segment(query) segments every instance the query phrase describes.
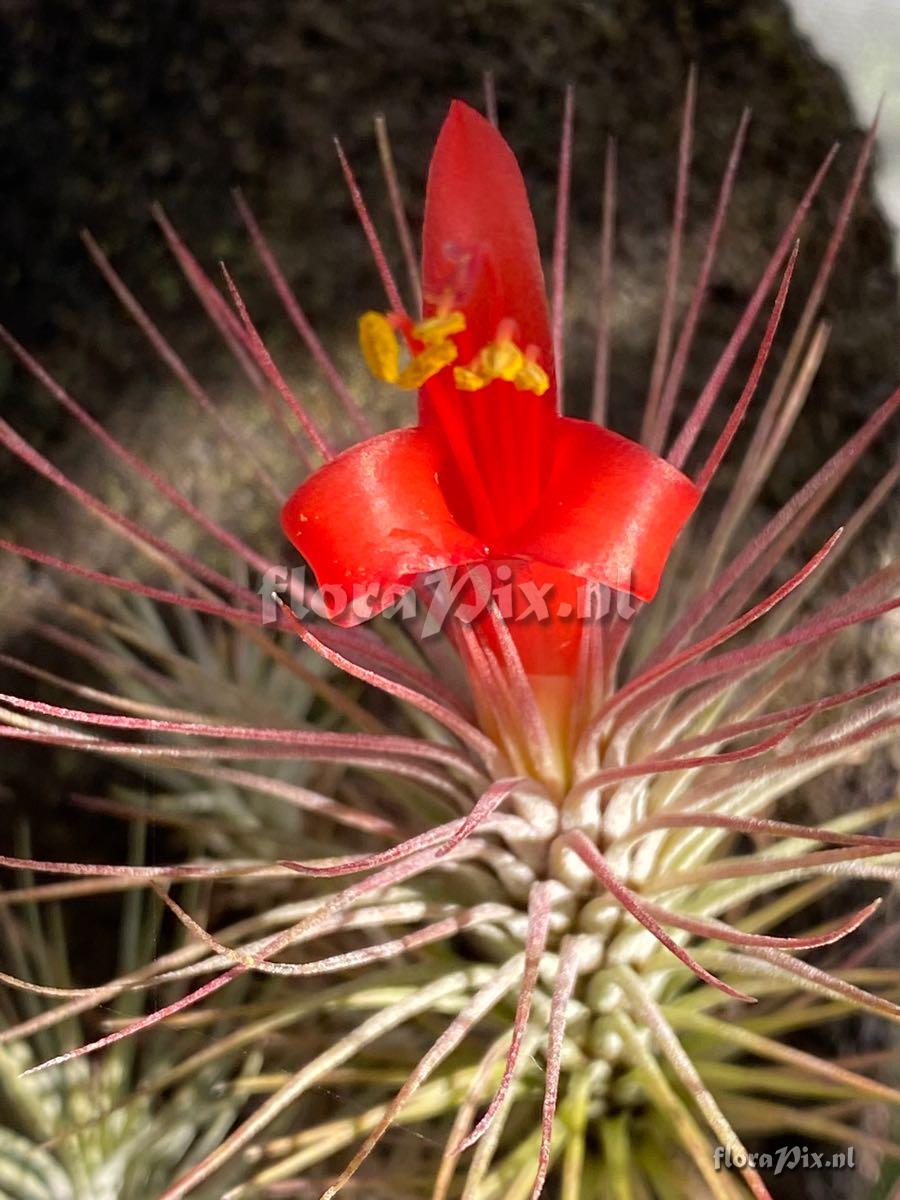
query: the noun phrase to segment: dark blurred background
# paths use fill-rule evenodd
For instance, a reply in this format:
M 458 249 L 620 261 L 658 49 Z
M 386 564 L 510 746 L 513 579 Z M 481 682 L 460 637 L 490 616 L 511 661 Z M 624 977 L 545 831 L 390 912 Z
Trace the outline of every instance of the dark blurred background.
M 745 103 L 754 109 L 750 136 L 705 318 L 683 393 L 689 400 L 726 339 L 772 245 L 814 170 L 835 139 L 843 148 L 805 234 L 788 316 L 797 315 L 862 140 L 842 82 L 797 32 L 780 0 L 443 0 L 344 1 L 156 0 L 152 3 L 0 0 L 0 319 L 92 410 L 164 464 L 195 429 L 195 410 L 173 397 L 168 377 L 114 300 L 80 244 L 79 231 L 88 226 L 206 386 L 228 397 L 234 377 L 230 364 L 169 257 L 148 208 L 159 200 L 211 274 L 223 258 L 234 271 L 289 375 L 305 378 L 310 368 L 252 260 L 229 190 L 243 188 L 324 340 L 353 362 L 351 342 L 357 313 L 380 302 L 380 292 L 335 159 L 332 136 L 340 135 L 399 268 L 372 132 L 373 117 L 385 113 L 414 229 L 418 227 L 427 156 L 450 97 L 481 103 L 482 72 L 494 72 L 501 124 L 523 163 L 545 248 L 549 248 L 563 87 L 578 85 L 572 208 L 569 398 L 583 411 L 592 360 L 593 285 L 604 143 L 614 133 L 620 144 L 620 215 L 612 383 L 614 424 L 632 434 L 652 355 L 664 268 L 682 94 L 690 63 L 699 66 L 698 124 L 686 254 L 687 284 L 699 257 L 732 134 Z M 867 188 L 824 308 L 835 327 L 819 381 L 764 502 L 780 503 L 895 385 L 900 368 L 900 332 L 889 233 Z M 5 755 L 0 774 L 16 807 L 42 814 L 44 845 L 81 837 L 115 855 L 121 831 L 72 815 L 65 802 L 72 789 L 102 791 L 108 767 L 63 754 L 50 772 L 43 756 Z M 0 412 L 56 460 L 103 492 L 106 463 L 24 373 L 0 354 Z M 65 505 L 4 453 L 0 533 L 66 553 L 71 534 Z M 886 439 L 831 511 L 829 533 L 896 451 Z M 245 520 L 262 531 L 276 529 L 276 514 L 256 511 Z M 888 526 L 883 516 L 864 552 L 868 565 Z M 810 1177 L 796 1194 L 826 1195 L 824 1182 Z M 200 496 L 222 483 L 191 478 Z M 20 603 L 8 586 L 0 617 Z M 851 656 L 865 676 L 866 647 Z M 202 453 L 187 470 L 203 475 Z
M 184 352 L 206 353 L 208 332 L 173 271 L 147 208 L 160 200 L 207 266 L 222 257 L 238 267 L 246 252 L 228 189 L 245 189 L 315 320 L 325 329 L 344 330 L 373 296 L 373 278 L 335 161 L 331 135 L 340 134 L 378 213 L 383 210 L 371 129 L 375 112 L 385 112 L 416 226 L 428 150 L 450 96 L 479 98 L 482 71 L 495 72 L 503 126 L 522 156 L 543 233 L 549 235 L 561 91 L 567 81 L 578 83 L 573 259 L 590 254 L 597 217 L 603 140 L 612 131 L 621 143 L 622 289 L 625 340 L 613 369 L 622 406 L 646 372 L 646 349 L 656 318 L 651 294 L 661 281 L 680 99 L 689 62 L 700 67 L 700 100 L 690 229 L 703 232 L 732 129 L 745 103 L 755 110 L 750 142 L 715 288 L 710 340 L 719 339 L 813 166 L 836 138 L 846 147 L 819 210 L 835 210 L 857 139 L 844 87 L 793 29 L 787 9 L 776 0 L 682 0 L 662 5 L 651 0 L 486 0 L 263 3 L 221 0 L 90 3 L 0 0 L 0 239 L 0 319 L 63 372 L 95 408 L 146 404 L 147 352 L 83 252 L 77 233 L 88 225 Z M 835 424 L 869 409 L 896 361 L 896 294 L 885 227 L 865 200 L 828 306 L 841 317 L 834 344 L 817 408 L 832 411 Z M 30 432 L 62 439 L 60 417 L 1 361 L 0 400 Z M 814 245 L 801 257 L 800 276 L 812 270 Z

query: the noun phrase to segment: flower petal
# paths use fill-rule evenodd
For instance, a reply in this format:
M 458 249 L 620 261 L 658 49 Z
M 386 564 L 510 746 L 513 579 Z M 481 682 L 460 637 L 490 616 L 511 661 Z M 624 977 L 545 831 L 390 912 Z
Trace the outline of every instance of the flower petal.
M 646 600 L 652 600 L 672 545 L 700 499 L 700 491 L 686 476 L 639 444 L 590 422 L 561 417 L 555 430 L 552 474 L 539 511 L 516 535 L 509 552 L 560 567 L 581 578 L 595 581 Z
M 456 517 L 488 540 L 504 535 L 533 515 L 550 471 L 550 442 L 556 411 L 550 329 L 538 243 L 523 178 L 511 149 L 492 125 L 465 104 L 455 100 L 441 130 L 429 169 L 423 238 L 423 282 L 427 312 L 444 302 L 465 313 L 466 329 L 454 338 L 458 351 L 457 366 L 474 364 L 480 351 L 495 341 L 502 324 L 521 350 L 536 346 L 537 360 L 550 377 L 550 387 L 541 396 L 497 378 L 481 391 L 459 391 L 449 368 L 435 376 L 420 390 L 420 420 L 444 445 L 442 484 Z
M 421 573 L 484 559 L 487 547 L 458 525 L 450 513 L 437 481 L 439 453 L 432 439 L 421 429 L 403 429 L 376 436 L 352 447 L 316 471 L 290 497 L 281 514 L 285 535 L 308 561 L 316 577 L 328 616 L 348 624 L 370 618 L 388 606 Z
M 453 102 L 440 132 L 429 168 L 423 238 L 423 282 L 426 299 L 436 303 L 447 290 L 454 296 L 454 306 L 465 310 L 468 329 L 458 340 L 462 357 L 494 339 L 498 324 L 507 317 L 517 321 L 519 345 L 534 344 L 541 352 L 541 364 L 549 371 L 552 365 L 551 339 L 543 275 L 536 233 L 523 178 L 513 152 L 497 130 L 476 111 L 460 101 Z

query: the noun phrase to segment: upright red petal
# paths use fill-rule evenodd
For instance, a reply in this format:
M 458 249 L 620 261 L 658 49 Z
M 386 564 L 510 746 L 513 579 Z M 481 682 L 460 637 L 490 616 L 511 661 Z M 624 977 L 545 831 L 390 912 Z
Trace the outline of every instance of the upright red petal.
M 499 322 L 508 317 L 517 321 L 520 345 L 533 344 L 539 348 L 541 364 L 549 371 L 552 365 L 551 338 L 543 273 L 535 228 L 522 175 L 514 154 L 499 132 L 472 107 L 454 100 L 440 132 L 429 168 L 423 238 L 423 282 L 426 299 L 436 302 L 447 293 L 465 311 L 468 323 L 467 335 L 458 339 L 462 351 L 475 350 L 493 339 Z
M 550 329 L 539 247 L 522 175 L 512 151 L 494 127 L 470 107 L 455 100 L 441 130 L 429 169 L 423 239 L 423 284 L 427 312 L 445 303 L 465 313 L 467 330 L 456 339 L 460 366 L 471 362 L 482 348 L 494 341 L 501 326 L 510 322 L 513 339 L 522 350 L 535 346 L 538 361 L 552 381 L 543 397 L 498 379 L 476 393 L 457 390 L 448 369 L 429 382 L 420 394 L 420 420 L 442 439 L 445 450 L 440 480 L 453 510 L 460 520 L 488 540 L 510 533 L 536 510 L 550 467 L 549 445 L 556 408 Z

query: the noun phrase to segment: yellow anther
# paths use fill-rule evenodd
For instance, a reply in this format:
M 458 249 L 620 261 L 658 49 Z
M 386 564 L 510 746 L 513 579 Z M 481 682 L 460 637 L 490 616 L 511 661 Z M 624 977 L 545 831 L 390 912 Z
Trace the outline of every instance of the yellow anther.
M 456 345 L 450 341 L 442 341 L 428 347 L 409 362 L 396 379 L 396 384 L 402 388 L 415 389 L 421 387 L 424 383 L 457 358 L 458 352 Z
M 478 371 L 490 379 L 498 379 L 513 382 L 525 366 L 525 359 L 521 350 L 511 341 L 498 341 L 489 344 L 481 350 L 478 360 Z
M 424 343 L 424 349 L 400 369 L 401 345 L 394 323 L 387 315 L 376 311 L 367 311 L 359 318 L 359 341 L 366 362 L 375 377 L 405 389 L 415 390 L 458 358 L 458 348 L 451 338 L 467 329 L 465 313 L 447 308 L 408 329 L 412 338 Z M 495 379 L 512 382 L 518 390 L 544 395 L 550 385 L 549 377 L 536 361 L 537 349 L 529 346 L 524 354 L 512 339 L 515 325 L 509 321 L 499 325 L 496 339 L 482 348 L 470 363 L 454 368 L 454 383 L 459 390 L 470 392 L 480 391 Z
M 399 362 L 400 356 L 400 347 L 396 333 L 391 323 L 384 314 L 374 311 L 368 311 L 359 318 L 358 329 L 359 343 L 366 362 L 374 377 L 389 383 L 398 383 L 400 372 Z
M 543 395 L 548 389 L 550 385 L 549 375 L 532 359 L 525 359 L 521 369 L 515 377 L 513 381 L 517 390 L 529 391 L 539 396 Z
M 464 331 L 466 327 L 466 319 L 464 313 L 454 310 L 428 318 L 413 326 L 411 332 L 413 337 L 429 345 L 434 345 Z
M 459 390 L 472 392 L 481 390 L 489 383 L 489 379 L 479 373 L 471 367 L 456 367 L 453 372 L 455 385 Z

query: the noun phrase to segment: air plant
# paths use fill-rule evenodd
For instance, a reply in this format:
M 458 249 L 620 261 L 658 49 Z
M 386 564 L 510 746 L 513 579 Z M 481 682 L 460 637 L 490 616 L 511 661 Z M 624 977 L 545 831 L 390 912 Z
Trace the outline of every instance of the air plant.
M 346 157 L 340 160 L 388 301 L 360 318 L 362 355 L 379 380 L 418 393 L 417 425 L 376 434 L 310 325 L 245 201 L 238 202 L 265 271 L 339 404 L 342 421 L 325 426 L 299 399 L 264 344 L 230 274 L 218 288 L 161 211 L 157 219 L 180 267 L 306 474 L 283 508 L 283 528 L 316 576 L 294 578 L 135 456 L 4 333 L 5 344 L 112 456 L 199 527 L 231 565 L 214 566 L 110 507 L 60 472 L 3 421 L 0 442 L 132 544 L 151 566 L 117 574 L 5 541 L 3 549 L 66 577 L 65 628 L 40 622 L 34 630 L 108 680 L 103 688 L 8 657 L 11 665 L 85 706 L 3 695 L 2 737 L 114 759 L 151 782 L 82 804 L 172 829 L 184 861 L 103 865 L 3 857 L 9 870 L 78 878 L 17 888 L 4 896 L 12 950 L 0 1063 L 19 1123 L 20 1176 L 0 1179 L 9 1196 L 369 1196 L 626 1198 L 774 1196 L 740 1139 L 771 1133 L 854 1144 L 879 1160 L 900 1148 L 860 1126 L 866 1106 L 896 1104 L 889 1051 L 858 1062 L 825 1060 L 792 1044 L 792 1034 L 867 1012 L 896 1023 L 900 977 L 869 962 L 884 937 L 839 946 L 875 915 L 880 899 L 824 925 L 815 904 L 846 880 L 896 881 L 900 840 L 885 835 L 900 800 L 853 804 L 823 827 L 781 819 L 778 802 L 828 769 L 865 760 L 897 730 L 897 673 L 811 696 L 808 680 L 845 633 L 896 609 L 898 568 L 889 564 L 836 595 L 822 586 L 898 481 L 896 465 L 823 546 L 809 545 L 809 527 L 900 405 L 895 391 L 777 512 L 755 529 L 752 509 L 812 386 L 826 336 L 818 314 L 873 148 L 867 136 L 814 282 L 729 487 L 717 486 L 718 471 L 755 399 L 782 317 L 802 229 L 834 156 L 829 154 L 780 235 L 735 330 L 677 432 L 683 382 L 737 173 L 749 115 L 740 118 L 697 275 L 680 322 L 677 303 L 696 95 L 692 75 L 685 104 L 665 293 L 639 444 L 606 428 L 616 186 L 615 144 L 607 146 L 592 420 L 563 416 L 567 226 L 574 103 L 566 93 L 549 307 L 523 176 L 492 119 L 455 102 L 441 131 L 429 173 L 420 274 L 383 124 L 382 163 L 410 278 L 406 305 Z M 125 958 L 111 982 L 73 990 L 59 955 L 40 953 L 38 905 L 119 890 L 126 894 Z M 194 399 L 215 417 L 212 401 L 92 240 L 89 250 L 132 316 Z M 713 437 L 714 409 L 740 351 L 764 324 L 747 383 Z M 257 468 L 275 522 L 283 483 Z M 58 1100 L 104 1075 L 87 1106 Z M 158 1128 L 175 1131 L 139 1181 Z M 97 1183 L 118 1154 L 120 1193 Z M 162 917 L 174 944 L 160 954 L 153 934 Z M 715 1146 L 727 1148 L 736 1170 L 720 1171 Z M 397 1131 L 411 1125 L 429 1135 L 413 1143 Z

